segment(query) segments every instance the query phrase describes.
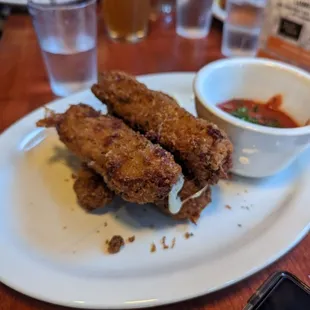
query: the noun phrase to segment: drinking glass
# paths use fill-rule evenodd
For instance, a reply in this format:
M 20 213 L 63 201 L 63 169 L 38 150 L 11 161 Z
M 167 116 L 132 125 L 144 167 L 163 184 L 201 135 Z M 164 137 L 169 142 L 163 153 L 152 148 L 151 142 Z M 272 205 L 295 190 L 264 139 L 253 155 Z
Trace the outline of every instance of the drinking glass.
M 259 43 L 259 39 L 264 18 L 264 12 L 267 0 L 228 0 L 226 6 L 227 16 L 225 21 L 222 42 L 222 53 L 226 56 L 255 56 L 257 52 Z
M 48 74 L 52 90 L 56 95 L 65 96 L 82 89 L 88 88 L 97 81 L 97 27 L 96 0 L 91 0 L 75 2 L 50 2 L 29 0 L 28 5 L 29 12 L 32 16 L 33 22 L 41 49 L 43 57 Z
M 207 36 L 209 32 L 212 19 L 212 8 L 213 0 L 177 0 L 176 5 L 176 30 L 177 34 L 183 37 L 195 39 L 203 38 Z
M 150 13 L 150 0 L 103 0 L 103 12 L 108 34 L 112 39 L 117 40 L 122 40 L 132 42 L 138 41 L 146 36 L 148 29 L 148 25 Z

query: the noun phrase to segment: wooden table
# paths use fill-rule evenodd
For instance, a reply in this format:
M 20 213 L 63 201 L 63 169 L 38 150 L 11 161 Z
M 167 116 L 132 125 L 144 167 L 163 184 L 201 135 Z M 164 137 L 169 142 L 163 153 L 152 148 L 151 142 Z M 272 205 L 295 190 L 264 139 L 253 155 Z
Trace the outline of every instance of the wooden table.
M 221 28 L 219 23 L 215 23 L 208 38 L 203 40 L 188 40 L 180 38 L 175 34 L 174 27 L 171 17 L 167 16 L 153 23 L 148 38 L 137 44 L 124 44 L 109 42 L 105 36 L 102 23 L 99 23 L 99 70 L 108 69 L 122 69 L 134 74 L 143 74 L 155 72 L 174 71 L 194 71 L 209 62 L 220 58 Z M 0 132 L 29 112 L 55 98 L 51 92 L 30 18 L 25 15 L 10 16 L 5 25 L 3 38 L 0 42 L 0 70 L 1 74 L 0 93 Z M 274 270 L 287 270 L 295 274 L 302 280 L 310 284 L 310 236 L 308 235 L 298 246 L 283 258 L 265 270 L 238 284 L 216 293 L 173 305 L 157 308 L 173 310 L 193 309 L 240 310 L 255 290 Z M 12 290 L 4 285 L 0 284 L 0 310 L 7 310 L 54 309 L 59 310 L 65 308 L 52 305 L 32 299 Z

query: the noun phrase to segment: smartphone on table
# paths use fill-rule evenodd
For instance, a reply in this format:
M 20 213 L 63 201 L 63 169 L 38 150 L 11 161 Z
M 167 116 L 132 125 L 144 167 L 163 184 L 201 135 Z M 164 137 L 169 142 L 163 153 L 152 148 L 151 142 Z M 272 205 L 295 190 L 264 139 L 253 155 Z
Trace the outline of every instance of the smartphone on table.
M 274 274 L 264 283 L 259 288 L 249 300 L 248 303 L 243 310 L 310 310 L 310 288 L 291 273 L 282 271 Z

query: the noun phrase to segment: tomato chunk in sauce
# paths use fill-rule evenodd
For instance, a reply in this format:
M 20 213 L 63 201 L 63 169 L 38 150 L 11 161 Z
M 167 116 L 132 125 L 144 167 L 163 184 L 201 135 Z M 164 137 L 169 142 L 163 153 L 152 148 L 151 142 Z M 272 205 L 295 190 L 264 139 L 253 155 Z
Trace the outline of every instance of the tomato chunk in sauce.
M 233 99 L 217 105 L 222 110 L 238 118 L 248 122 L 264 126 L 272 127 L 285 128 L 292 128 L 299 127 L 299 124 L 291 117 L 288 114 L 281 110 L 282 100 L 282 95 L 277 95 L 270 99 L 267 103 L 263 103 L 251 100 L 239 99 Z

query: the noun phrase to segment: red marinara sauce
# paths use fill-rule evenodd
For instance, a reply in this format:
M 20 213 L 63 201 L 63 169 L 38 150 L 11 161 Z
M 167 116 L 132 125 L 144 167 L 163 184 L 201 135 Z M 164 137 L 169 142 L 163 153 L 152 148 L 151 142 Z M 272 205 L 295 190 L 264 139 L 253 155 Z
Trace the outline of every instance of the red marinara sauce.
M 264 126 L 272 127 L 285 128 L 293 128 L 300 127 L 298 123 L 290 116 L 280 109 L 282 104 L 282 95 L 277 95 L 269 99 L 267 103 L 263 103 L 251 100 L 237 99 L 233 99 L 223 103 L 218 104 L 218 107 L 224 111 L 240 119 L 256 124 Z

